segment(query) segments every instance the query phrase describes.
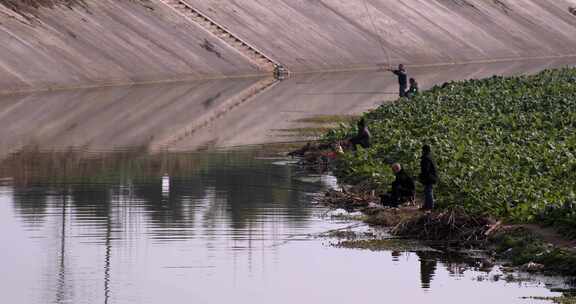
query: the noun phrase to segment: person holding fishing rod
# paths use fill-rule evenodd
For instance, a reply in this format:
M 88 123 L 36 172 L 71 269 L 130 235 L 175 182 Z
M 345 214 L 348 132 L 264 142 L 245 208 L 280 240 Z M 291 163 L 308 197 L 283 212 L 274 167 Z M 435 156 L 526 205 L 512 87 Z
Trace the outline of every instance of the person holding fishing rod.
M 406 70 L 403 64 L 399 64 L 398 69 L 395 70 L 390 68 L 388 69 L 387 70 L 393 73 L 398 77 L 399 87 L 399 96 L 402 97 L 407 97 L 408 77 Z
M 411 81 L 411 86 L 408 90 L 408 77 L 407 73 L 403 64 L 399 64 L 398 69 L 395 70 L 389 67 L 387 70 L 394 73 L 398 77 L 399 85 L 399 95 L 401 98 L 404 97 L 410 98 L 418 93 L 418 85 L 416 80 Z M 367 0 L 363 1 L 367 16 L 370 21 L 375 34 L 376 34 L 378 44 L 384 56 L 387 57 L 387 62 L 390 66 L 391 62 L 391 58 L 390 54 L 386 49 L 385 45 L 380 33 L 379 29 L 376 24 L 368 6 Z

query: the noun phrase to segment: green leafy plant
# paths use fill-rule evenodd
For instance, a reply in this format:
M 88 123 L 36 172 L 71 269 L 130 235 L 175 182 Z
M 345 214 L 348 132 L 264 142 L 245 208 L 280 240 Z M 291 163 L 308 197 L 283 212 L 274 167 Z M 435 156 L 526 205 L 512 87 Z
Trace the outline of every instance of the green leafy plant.
M 439 168 L 440 180 L 436 193 L 441 207 L 456 205 L 463 207 L 470 212 L 489 214 L 520 222 L 530 222 L 552 217 L 561 218 L 564 226 L 576 228 L 576 211 L 571 207 L 567 209 L 567 202 L 573 202 L 576 184 L 576 69 L 565 68 L 558 70 L 547 70 L 533 76 L 501 77 L 445 83 L 411 99 L 384 105 L 364 115 L 373 136 L 373 146 L 369 149 L 347 154 L 337 165 L 336 174 L 346 181 L 356 181 L 378 177 L 381 184 L 390 183 L 393 177 L 387 165 L 393 162 L 400 162 L 415 176 L 419 170 L 419 158 L 421 146 L 425 143 L 431 145 Z M 328 140 L 341 139 L 354 133 L 354 127 L 342 126 L 326 135 Z

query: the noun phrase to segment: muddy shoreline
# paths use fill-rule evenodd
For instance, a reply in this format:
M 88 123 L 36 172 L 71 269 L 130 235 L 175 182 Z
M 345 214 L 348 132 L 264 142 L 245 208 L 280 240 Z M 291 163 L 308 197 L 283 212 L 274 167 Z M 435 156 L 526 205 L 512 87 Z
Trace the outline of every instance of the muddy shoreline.
M 375 197 L 370 198 L 370 194 L 350 194 L 348 189 L 336 195 L 337 191 L 331 190 L 318 200 L 322 204 L 334 210 L 343 209 L 352 214 L 360 212 L 363 216 L 354 218 L 362 221 L 370 226 L 386 230 L 397 240 L 417 241 L 432 248 L 444 250 L 451 252 L 464 252 L 468 250 L 476 250 L 485 251 L 487 258 L 486 263 L 493 264 L 498 261 L 506 266 L 513 267 L 518 270 L 554 276 L 558 275 L 576 277 L 576 255 L 572 249 L 553 244 L 548 238 L 544 238 L 531 228 L 521 225 L 504 224 L 498 220 L 487 217 L 471 215 L 460 209 L 436 210 L 432 212 L 426 212 L 419 209 L 417 205 L 406 206 L 399 208 L 384 208 L 378 205 Z M 349 240 L 341 245 L 347 248 L 373 249 L 375 250 L 388 248 L 388 240 L 383 240 L 375 237 L 370 239 Z M 337 202 L 334 197 L 338 197 Z
M 414 252 L 421 250 L 448 253 L 466 259 L 467 252 L 482 252 L 482 258 L 475 257 L 475 262 L 486 266 L 499 264 L 511 271 L 519 271 L 550 276 L 564 276 L 570 278 L 576 277 L 576 251 L 569 245 L 574 242 L 548 228 L 532 225 L 509 224 L 502 219 L 486 216 L 472 214 L 461 208 L 438 209 L 431 212 L 420 209 L 422 198 L 417 196 L 414 201 L 404 204 L 399 208 L 390 208 L 381 206 L 377 184 L 369 181 L 364 181 L 353 185 L 341 183 L 339 189 L 328 190 L 317 198 L 316 202 L 334 211 L 338 216 L 362 222 L 374 228 L 386 231 L 393 238 L 384 238 L 370 234 L 359 237 L 350 231 L 339 231 L 330 236 L 341 239 L 333 246 L 352 249 L 407 251 Z M 300 158 L 300 166 L 311 172 L 316 173 L 331 169 L 334 164 L 322 159 Z

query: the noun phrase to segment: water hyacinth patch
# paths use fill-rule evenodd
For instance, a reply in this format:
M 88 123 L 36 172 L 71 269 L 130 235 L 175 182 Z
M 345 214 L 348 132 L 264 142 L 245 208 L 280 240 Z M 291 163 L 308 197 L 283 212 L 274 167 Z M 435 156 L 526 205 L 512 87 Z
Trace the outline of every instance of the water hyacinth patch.
M 336 174 L 349 183 L 370 178 L 385 186 L 394 179 L 387 164 L 400 161 L 415 177 L 419 171 L 420 149 L 424 143 L 431 145 L 439 169 L 440 181 L 437 187 L 436 194 L 441 207 L 458 205 L 471 212 L 484 213 L 521 222 L 535 221 L 552 214 L 562 214 L 563 222 L 572 223 L 576 231 L 576 214 L 574 210 L 576 185 L 576 69 L 565 68 L 560 70 L 548 70 L 532 76 L 502 77 L 446 83 L 421 94 L 410 100 L 404 99 L 392 104 L 386 104 L 364 115 L 373 136 L 373 146 L 369 149 L 346 154 L 337 165 Z M 327 140 L 340 139 L 355 133 L 354 126 L 343 126 L 327 134 Z M 557 210 L 570 210 L 561 213 Z

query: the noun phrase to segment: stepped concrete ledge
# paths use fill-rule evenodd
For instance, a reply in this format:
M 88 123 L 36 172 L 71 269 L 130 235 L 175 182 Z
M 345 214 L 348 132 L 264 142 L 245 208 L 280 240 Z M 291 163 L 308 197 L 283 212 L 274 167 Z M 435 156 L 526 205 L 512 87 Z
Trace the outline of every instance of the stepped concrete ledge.
M 280 64 L 264 54 L 248 43 L 237 37 L 231 32 L 202 13 L 186 2 L 179 0 L 158 0 L 161 2 L 172 8 L 183 16 L 194 22 L 235 49 L 241 54 L 254 63 L 262 70 L 269 73 L 275 71 L 276 66 L 280 66 Z M 209 50 L 213 51 L 214 48 L 207 40 L 203 47 Z

